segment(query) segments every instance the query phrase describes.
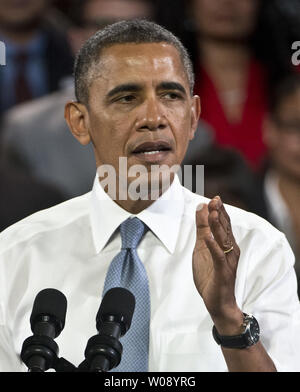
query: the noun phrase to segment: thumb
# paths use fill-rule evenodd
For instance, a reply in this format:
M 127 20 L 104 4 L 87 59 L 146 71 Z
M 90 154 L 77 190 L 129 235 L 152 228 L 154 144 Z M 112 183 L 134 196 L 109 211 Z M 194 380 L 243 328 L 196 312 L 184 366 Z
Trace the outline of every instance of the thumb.
M 208 234 L 209 232 L 210 234 L 210 229 L 208 221 L 209 212 L 207 204 L 201 204 L 197 206 L 196 215 L 196 220 L 197 234 L 197 238 L 202 238 Z
M 209 237 L 210 238 L 212 236 L 208 221 L 208 217 L 209 213 L 207 204 L 202 204 L 202 208 L 198 205 L 196 212 L 196 223 L 197 233 L 196 246 L 197 248 L 201 248 L 205 247 L 206 248 L 205 238 Z

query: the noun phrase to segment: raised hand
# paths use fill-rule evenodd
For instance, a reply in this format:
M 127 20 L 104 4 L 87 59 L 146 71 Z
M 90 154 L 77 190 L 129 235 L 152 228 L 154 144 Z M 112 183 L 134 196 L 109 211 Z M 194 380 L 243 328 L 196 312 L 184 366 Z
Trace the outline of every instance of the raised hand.
M 229 217 L 219 196 L 216 196 L 208 205 L 204 204 L 201 210 L 196 211 L 197 238 L 193 254 L 193 272 L 194 282 L 219 332 L 225 334 L 227 333 L 231 335 L 238 331 L 242 323 L 243 315 L 236 303 L 234 292 L 237 268 L 240 254 L 240 250 L 233 235 Z

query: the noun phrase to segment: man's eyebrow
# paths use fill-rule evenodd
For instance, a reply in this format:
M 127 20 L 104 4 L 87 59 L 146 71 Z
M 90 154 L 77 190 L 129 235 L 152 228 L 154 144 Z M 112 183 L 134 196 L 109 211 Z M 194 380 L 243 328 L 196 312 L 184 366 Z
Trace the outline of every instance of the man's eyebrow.
M 142 88 L 140 85 L 133 83 L 128 83 L 126 84 L 122 84 L 115 87 L 107 93 L 106 98 L 110 98 L 117 94 L 125 92 L 138 92 L 142 90 Z
M 158 89 L 171 90 L 177 90 L 183 93 L 184 94 L 186 94 L 186 91 L 182 84 L 175 82 L 170 82 L 164 81 L 166 82 L 163 82 L 158 85 Z

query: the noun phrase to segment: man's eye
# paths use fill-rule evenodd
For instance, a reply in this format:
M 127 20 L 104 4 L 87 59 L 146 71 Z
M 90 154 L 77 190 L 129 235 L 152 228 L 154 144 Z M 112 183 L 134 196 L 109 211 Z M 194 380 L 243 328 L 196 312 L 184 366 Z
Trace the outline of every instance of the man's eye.
M 137 98 L 133 95 L 125 95 L 127 96 L 123 96 L 117 99 L 116 101 L 122 103 L 130 103 L 136 99 Z
M 163 97 L 167 99 L 172 100 L 181 99 L 181 95 L 177 93 L 172 92 L 168 92 L 168 93 L 163 94 Z

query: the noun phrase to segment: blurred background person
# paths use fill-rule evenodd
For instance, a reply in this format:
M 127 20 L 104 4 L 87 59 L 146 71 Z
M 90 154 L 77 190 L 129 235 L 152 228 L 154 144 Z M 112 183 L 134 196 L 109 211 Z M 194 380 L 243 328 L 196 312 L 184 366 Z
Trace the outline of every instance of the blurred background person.
M 69 100 L 75 99 L 72 79 L 66 79 L 61 89 L 43 97 L 16 107 L 6 112 L 3 121 L 2 141 L 3 147 L 3 153 L 10 165 L 18 168 L 23 167 L 34 178 L 52 185 L 58 189 L 65 200 L 88 192 L 91 188 L 95 175 L 95 165 L 91 143 L 84 147 L 77 142 L 69 131 L 64 118 L 64 104 Z M 65 17 L 70 18 L 67 27 L 67 32 L 71 45 L 74 56 L 85 40 L 97 31 L 108 24 L 122 19 L 143 18 L 153 19 L 155 10 L 150 0 L 75 0 L 69 4 L 70 8 L 64 7 Z M 57 59 L 57 64 L 60 64 L 60 59 Z
M 259 181 L 241 154 L 233 148 L 219 146 L 213 143 L 200 150 L 195 154 L 193 152 L 186 157 L 185 164 L 193 166 L 192 177 L 192 192 L 201 191 L 203 196 L 210 198 L 220 195 L 224 203 L 234 206 L 259 215 L 268 219 L 268 215 L 262 191 L 259 187 Z M 196 165 L 204 165 L 203 171 L 196 172 Z M 203 181 L 197 189 L 197 182 L 202 180 L 198 177 L 203 174 Z
M 156 10 L 155 1 L 151 0 L 73 0 L 69 5 L 69 9 L 64 9 L 73 23 L 73 28 L 69 29 L 69 37 L 72 43 L 73 51 L 76 53 L 85 41 L 97 31 L 112 23 L 123 20 L 128 20 L 136 18 L 144 18 L 150 20 L 154 20 L 156 17 Z
M 298 278 L 298 288 L 300 284 L 300 176 L 300 74 L 296 74 L 288 77 L 281 82 L 276 88 L 272 102 L 270 114 L 266 120 L 264 126 L 264 138 L 268 151 L 268 159 L 265 164 L 265 169 L 263 172 L 263 190 L 267 206 L 270 221 L 280 230 L 285 233 L 290 244 L 296 256 L 296 262 L 295 267 Z
M 66 77 L 72 74 L 73 60 L 73 55 L 66 36 L 48 21 L 51 0 L 0 0 L 0 40 L 4 42 L 6 47 L 6 66 L 0 68 L 0 113 L 18 104 L 44 95 L 52 91 L 57 90 L 61 81 Z
M 273 85 L 282 77 L 298 69 L 292 65 L 291 58 L 292 54 L 291 47 L 293 42 L 299 40 L 300 12 L 299 0 L 290 0 L 286 2 L 275 0 L 191 0 L 184 3 L 186 7 L 186 19 L 185 23 L 190 32 L 184 30 L 182 36 L 192 55 L 195 67 L 196 80 L 195 93 L 201 97 L 202 107 L 201 119 L 211 125 L 215 133 L 215 140 L 218 145 L 229 146 L 239 150 L 253 169 L 258 169 L 266 152 L 262 136 L 262 127 L 265 116 L 268 111 L 269 101 Z
M 0 232 L 16 222 L 37 211 L 51 207 L 63 201 L 63 196 L 57 188 L 39 180 L 34 179 L 25 169 L 18 169 L 5 160 L 0 147 Z M 1 117 L 0 119 L 0 132 L 1 130 Z
M 59 189 L 65 200 L 82 194 L 90 190 L 95 174 L 95 164 L 92 153 L 92 145 L 82 147 L 72 136 L 68 129 L 64 119 L 64 106 L 67 101 L 73 99 L 73 86 L 65 88 L 24 105 L 18 106 L 6 112 L 3 121 L 2 143 L 3 149 L 2 153 L 10 166 L 18 169 L 24 169 L 35 179 L 51 184 Z
M 56 188 L 48 184 L 33 178 L 25 172 L 17 170 L 6 163 L 0 163 L 0 232 L 11 225 L 36 212 L 53 206 L 65 200 Z

